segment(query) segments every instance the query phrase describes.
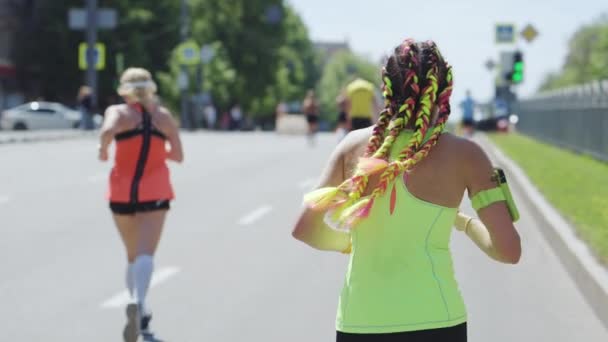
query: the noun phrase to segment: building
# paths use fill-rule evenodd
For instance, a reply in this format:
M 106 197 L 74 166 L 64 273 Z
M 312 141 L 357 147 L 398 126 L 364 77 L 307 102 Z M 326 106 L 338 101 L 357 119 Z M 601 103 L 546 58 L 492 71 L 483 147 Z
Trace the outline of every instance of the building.
M 17 105 L 23 102 L 23 97 L 18 91 L 16 68 L 12 56 L 14 39 L 19 26 L 18 14 L 19 10 L 33 3 L 33 0 L 0 0 L 0 110 Z
M 313 43 L 313 45 L 316 50 L 321 52 L 322 59 L 321 61 L 323 65 L 334 55 L 339 52 L 344 51 L 350 52 L 351 50 L 347 40 L 340 42 L 322 42 L 318 41 Z

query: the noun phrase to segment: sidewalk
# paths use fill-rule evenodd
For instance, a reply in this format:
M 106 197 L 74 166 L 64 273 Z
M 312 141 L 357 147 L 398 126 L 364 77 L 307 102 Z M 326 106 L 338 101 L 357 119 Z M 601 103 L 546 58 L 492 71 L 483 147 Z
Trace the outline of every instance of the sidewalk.
M 99 133 L 95 130 L 89 131 L 85 131 L 74 129 L 70 130 L 45 130 L 23 131 L 0 131 L 0 145 L 15 143 L 62 140 L 96 136 Z
M 476 135 L 474 140 L 483 147 L 495 165 L 502 167 L 507 175 L 510 185 L 526 195 L 524 203 L 519 203 L 520 207 L 524 205 L 536 212 L 535 218 L 539 224 L 538 227 L 552 247 L 588 302 L 604 325 L 608 328 L 608 269 L 599 263 L 593 255 L 586 244 L 578 238 L 573 227 L 564 219 L 556 209 L 552 207 L 530 180 L 521 168 L 498 149 L 485 135 L 480 133 Z

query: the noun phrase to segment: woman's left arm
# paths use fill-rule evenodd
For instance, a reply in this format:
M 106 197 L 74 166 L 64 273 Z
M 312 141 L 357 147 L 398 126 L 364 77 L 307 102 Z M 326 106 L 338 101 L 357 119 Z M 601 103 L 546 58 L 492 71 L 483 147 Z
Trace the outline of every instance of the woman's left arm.
M 337 251 L 345 253 L 349 252 L 351 244 L 350 233 L 344 231 L 340 231 L 330 228 L 324 221 L 325 211 L 315 211 L 305 206 L 301 212 L 292 233 L 293 237 L 303 242 L 316 249 L 328 251 Z M 325 169 L 322 174 L 317 188 L 339 186 L 344 180 L 344 148 L 345 144 L 341 143 L 333 153 Z
M 102 126 L 100 130 L 99 142 L 98 149 L 98 159 L 102 161 L 108 161 L 108 149 L 115 135 L 120 123 L 120 114 L 116 106 L 111 106 L 106 109 Z

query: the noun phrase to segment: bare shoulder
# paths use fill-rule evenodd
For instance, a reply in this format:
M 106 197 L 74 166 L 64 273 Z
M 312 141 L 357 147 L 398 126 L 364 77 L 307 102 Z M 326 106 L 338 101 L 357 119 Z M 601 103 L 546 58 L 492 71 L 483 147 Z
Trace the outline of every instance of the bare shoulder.
M 172 114 L 170 110 L 167 108 L 163 106 L 159 106 L 159 113 L 170 118 L 172 118 Z
M 106 108 L 104 116 L 111 115 L 119 116 L 124 113 L 126 113 L 128 109 L 126 105 L 124 104 L 114 104 L 116 105 L 111 105 Z
M 449 150 L 450 154 L 460 159 L 471 161 L 482 159 L 487 159 L 486 155 L 482 148 L 475 142 L 469 139 L 464 138 L 456 136 L 450 133 L 445 132 L 441 136 L 442 148 Z
M 354 154 L 358 154 L 358 152 L 366 147 L 370 137 L 371 137 L 373 131 L 373 127 L 368 127 L 370 128 L 361 129 L 349 132 L 340 143 L 338 146 L 341 152 L 346 156 Z
M 359 159 L 364 153 L 370 138 L 373 132 L 373 127 L 368 127 L 370 128 L 361 129 L 350 132 L 341 142 L 338 146 L 338 151 L 343 161 L 344 176 L 350 176 L 355 169 Z
M 111 105 L 105 110 L 104 117 L 104 122 L 107 127 L 117 128 L 121 126 L 126 122 L 128 114 L 128 109 L 127 105 L 123 104 L 119 104 L 115 105 Z

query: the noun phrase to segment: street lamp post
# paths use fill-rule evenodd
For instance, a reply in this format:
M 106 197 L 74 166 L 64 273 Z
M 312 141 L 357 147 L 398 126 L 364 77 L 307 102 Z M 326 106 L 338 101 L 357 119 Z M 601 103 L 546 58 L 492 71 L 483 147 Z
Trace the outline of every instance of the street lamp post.
M 190 118 L 188 114 L 188 101 L 187 97 L 188 81 L 188 69 L 186 65 L 182 64 L 180 67 L 180 73 L 179 81 L 180 79 L 179 85 L 181 93 L 181 107 L 180 120 L 182 128 L 191 129 Z M 189 32 L 188 27 L 188 9 L 187 0 L 182 0 L 181 3 L 181 17 L 180 15 L 181 28 L 180 30 L 182 43 L 188 39 Z
M 97 108 L 97 95 L 98 91 L 97 82 L 97 76 L 96 65 L 94 56 L 95 46 L 97 39 L 97 0 L 86 0 L 87 22 L 86 34 L 87 42 L 87 52 L 86 56 L 87 60 L 86 83 L 91 89 L 92 92 L 91 97 L 91 108 Z

